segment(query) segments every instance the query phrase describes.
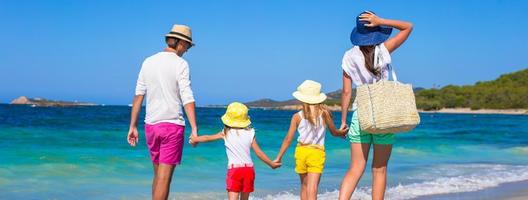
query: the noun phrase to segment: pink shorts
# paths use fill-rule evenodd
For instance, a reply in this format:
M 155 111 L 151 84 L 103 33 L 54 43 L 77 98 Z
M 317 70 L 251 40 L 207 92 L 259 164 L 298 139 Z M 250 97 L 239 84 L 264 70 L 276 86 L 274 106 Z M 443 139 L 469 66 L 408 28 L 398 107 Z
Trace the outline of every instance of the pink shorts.
M 184 126 L 179 125 L 171 123 L 162 122 L 153 125 L 145 124 L 145 133 L 146 141 L 151 157 L 152 162 L 155 164 L 164 163 L 162 164 L 176 165 L 180 164 L 182 157 L 182 153 L 184 142 Z

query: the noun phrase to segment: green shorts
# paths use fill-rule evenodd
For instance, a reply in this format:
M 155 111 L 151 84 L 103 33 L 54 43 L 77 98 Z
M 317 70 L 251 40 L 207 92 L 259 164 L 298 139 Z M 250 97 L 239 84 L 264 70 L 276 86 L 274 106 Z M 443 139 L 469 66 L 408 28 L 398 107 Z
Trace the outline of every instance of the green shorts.
M 383 134 L 373 134 L 362 131 L 361 131 L 358 119 L 357 112 L 353 111 L 351 123 L 347 136 L 348 140 L 352 143 L 359 143 L 380 144 L 393 144 L 395 141 L 395 136 L 393 133 Z

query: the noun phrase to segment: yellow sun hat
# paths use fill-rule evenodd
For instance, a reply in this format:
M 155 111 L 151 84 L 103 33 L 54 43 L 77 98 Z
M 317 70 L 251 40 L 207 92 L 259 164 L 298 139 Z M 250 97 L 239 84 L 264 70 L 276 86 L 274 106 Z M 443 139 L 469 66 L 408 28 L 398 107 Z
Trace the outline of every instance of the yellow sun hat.
M 237 128 L 243 128 L 248 127 L 251 123 L 251 122 L 248 115 L 248 107 L 243 104 L 238 102 L 234 102 L 230 104 L 229 104 L 227 108 L 226 112 L 221 118 L 222 122 L 227 126 Z
M 321 93 L 321 84 L 317 82 L 310 80 L 305 80 L 302 84 L 298 86 L 297 91 L 295 91 L 292 95 L 298 100 L 305 103 L 312 104 L 317 104 L 321 103 L 325 101 L 327 97 L 325 93 Z

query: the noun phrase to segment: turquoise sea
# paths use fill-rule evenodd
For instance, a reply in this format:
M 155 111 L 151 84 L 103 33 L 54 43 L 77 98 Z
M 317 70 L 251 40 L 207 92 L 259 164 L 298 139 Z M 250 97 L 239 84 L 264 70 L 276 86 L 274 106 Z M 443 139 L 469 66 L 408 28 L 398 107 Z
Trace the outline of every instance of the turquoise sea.
M 152 169 L 145 144 L 142 122 L 140 126 L 141 134 L 140 145 L 134 149 L 126 143 L 130 107 L 123 106 L 70 107 L 64 108 L 0 105 L 0 199 L 149 199 Z M 528 116 L 500 115 L 442 114 L 421 114 L 422 122 L 413 132 L 399 134 L 390 160 L 387 199 L 403 199 L 422 198 L 432 195 L 489 190 L 499 186 L 528 180 Z M 219 142 L 202 144 L 195 148 L 187 144 L 184 149 L 183 162 L 175 171 L 171 192 L 171 199 L 226 199 L 225 188 L 226 158 L 223 143 Z M 254 157 L 256 165 L 256 190 L 252 199 L 298 199 L 298 177 L 293 170 L 293 143 L 280 169 L 272 170 Z M 293 111 L 282 111 L 251 109 L 250 115 L 257 132 L 257 140 L 269 157 L 275 157 L 289 124 Z M 327 162 L 320 186 L 320 199 L 336 199 L 341 179 L 349 165 L 350 159 L 349 143 L 343 139 L 331 137 L 328 133 L 326 142 Z M 220 118 L 225 109 L 217 108 L 197 108 L 200 134 L 212 134 L 222 129 Z M 369 194 L 371 175 L 368 168 L 353 199 L 370 199 Z

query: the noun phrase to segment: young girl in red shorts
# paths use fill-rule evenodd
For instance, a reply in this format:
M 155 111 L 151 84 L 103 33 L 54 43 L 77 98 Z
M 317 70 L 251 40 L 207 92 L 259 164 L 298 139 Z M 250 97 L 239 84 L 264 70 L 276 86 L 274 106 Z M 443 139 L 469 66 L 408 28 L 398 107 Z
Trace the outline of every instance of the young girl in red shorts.
M 250 153 L 250 149 L 253 148 L 257 156 L 261 160 L 274 169 L 281 166 L 281 163 L 272 162 L 260 148 L 255 137 L 255 130 L 250 126 L 251 122 L 248 115 L 248 108 L 242 103 L 235 102 L 229 105 L 226 112 L 221 119 L 225 126 L 223 130 L 213 135 L 191 136 L 191 142 L 207 142 L 224 139 L 228 161 L 228 168 L 226 182 L 226 188 L 229 200 L 236 200 L 238 199 L 245 200 L 249 199 L 250 193 L 254 191 L 254 185 L 255 173 Z

